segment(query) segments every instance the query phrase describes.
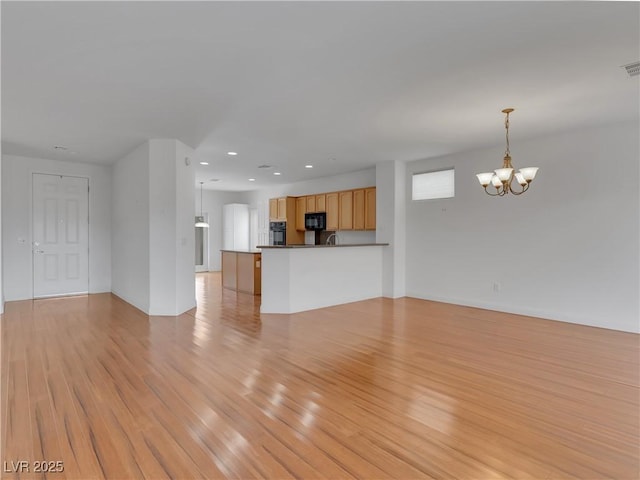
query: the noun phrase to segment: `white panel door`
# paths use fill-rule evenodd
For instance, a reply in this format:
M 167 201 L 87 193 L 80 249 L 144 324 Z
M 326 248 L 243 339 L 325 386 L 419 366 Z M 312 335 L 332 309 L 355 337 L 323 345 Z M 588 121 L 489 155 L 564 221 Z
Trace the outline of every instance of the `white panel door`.
M 259 222 L 258 215 L 258 209 L 249 209 L 249 249 L 254 250 L 257 245 L 263 245 L 258 242 L 258 226 Z
M 88 228 L 89 224 L 88 213 L 88 178 L 41 174 L 33 174 L 33 266 L 34 298 L 63 295 L 88 293 Z

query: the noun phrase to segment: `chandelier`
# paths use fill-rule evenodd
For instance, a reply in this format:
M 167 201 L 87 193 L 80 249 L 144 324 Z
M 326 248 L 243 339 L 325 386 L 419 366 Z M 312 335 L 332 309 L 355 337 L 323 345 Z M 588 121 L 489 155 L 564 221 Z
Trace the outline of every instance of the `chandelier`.
M 486 193 L 492 196 L 503 196 L 509 193 L 519 195 L 527 191 L 538 170 L 538 167 L 529 167 L 521 168 L 519 172 L 515 172 L 511 162 L 509 146 L 509 114 L 515 110 L 512 108 L 507 108 L 501 111 L 506 114 L 505 122 L 506 134 L 506 149 L 502 168 L 497 169 L 493 172 L 481 173 L 476 175 L 479 181 Z M 514 190 L 512 186 L 514 178 L 520 186 L 520 190 Z M 494 194 L 486 188 L 491 185 L 496 189 Z

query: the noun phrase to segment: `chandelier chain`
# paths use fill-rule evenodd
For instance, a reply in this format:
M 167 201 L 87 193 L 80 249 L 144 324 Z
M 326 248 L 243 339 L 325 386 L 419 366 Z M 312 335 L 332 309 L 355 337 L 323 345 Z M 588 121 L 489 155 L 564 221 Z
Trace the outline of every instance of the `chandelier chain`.
M 505 120 L 506 138 L 506 147 L 505 156 L 510 156 L 509 132 L 509 111 L 508 113 L 507 111 Z

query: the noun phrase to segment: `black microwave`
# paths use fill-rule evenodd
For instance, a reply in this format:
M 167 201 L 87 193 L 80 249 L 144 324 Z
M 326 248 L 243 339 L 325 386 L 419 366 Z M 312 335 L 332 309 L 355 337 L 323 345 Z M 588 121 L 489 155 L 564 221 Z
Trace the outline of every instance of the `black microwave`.
M 321 212 L 319 213 L 305 213 L 305 230 L 326 230 L 326 212 Z

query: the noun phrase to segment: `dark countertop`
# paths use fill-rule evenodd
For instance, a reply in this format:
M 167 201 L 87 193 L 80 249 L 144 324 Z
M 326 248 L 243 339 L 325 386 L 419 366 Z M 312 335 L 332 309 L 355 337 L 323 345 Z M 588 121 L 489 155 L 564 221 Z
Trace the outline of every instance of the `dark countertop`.
M 222 249 L 219 251 L 224 252 L 238 253 L 251 254 L 259 254 L 262 252 L 258 250 L 236 250 Z
M 329 248 L 350 247 L 373 246 L 388 246 L 388 243 L 362 243 L 358 244 L 349 244 L 327 245 L 311 245 L 307 244 L 301 245 L 295 245 L 273 246 L 257 246 L 257 248 L 264 249 L 294 249 L 317 248 Z

